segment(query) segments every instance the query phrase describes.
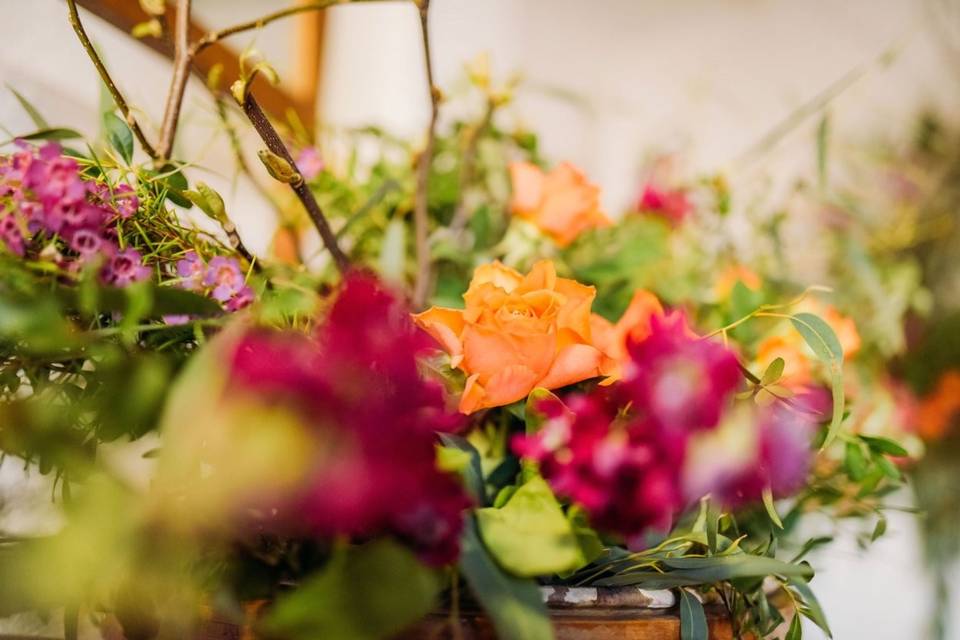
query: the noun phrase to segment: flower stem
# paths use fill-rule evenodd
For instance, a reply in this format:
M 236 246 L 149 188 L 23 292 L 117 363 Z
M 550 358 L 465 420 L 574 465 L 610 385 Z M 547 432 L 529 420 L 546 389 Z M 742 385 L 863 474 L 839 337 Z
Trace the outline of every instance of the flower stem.
M 428 226 L 428 196 L 430 172 L 433 158 L 440 98 L 440 92 L 434 83 L 433 68 L 431 58 L 429 30 L 429 10 L 430 0 L 414 0 L 419 10 L 426 73 L 430 102 L 430 115 L 425 146 L 417 161 L 416 186 L 414 208 L 414 226 L 417 269 L 412 302 L 414 308 L 422 308 L 426 302 L 431 278 L 431 259 L 429 251 Z
M 95 48 L 90 40 L 80 19 L 75 0 L 66 0 L 69 14 L 69 20 L 78 38 L 94 65 L 112 97 L 117 107 L 123 115 L 125 120 L 138 140 L 146 154 L 156 161 L 160 156 L 147 139 L 133 115 L 125 99 L 113 81 Z
M 174 71 L 164 110 L 164 117 L 161 132 L 161 139 L 157 150 L 159 155 L 163 160 L 169 158 L 173 145 L 191 65 L 195 54 L 189 42 L 189 31 L 191 7 L 191 0 L 177 0 L 177 6 L 175 20 L 174 51 Z
M 325 246 L 332 256 L 339 271 L 344 274 L 350 267 L 349 260 L 340 248 L 333 232 L 326 218 L 312 193 L 302 177 L 298 175 L 299 179 L 289 185 L 303 205 L 318 231 Z M 244 112 L 269 150 L 284 160 L 299 173 L 294 160 L 275 129 L 250 91 L 246 97 L 242 106 Z

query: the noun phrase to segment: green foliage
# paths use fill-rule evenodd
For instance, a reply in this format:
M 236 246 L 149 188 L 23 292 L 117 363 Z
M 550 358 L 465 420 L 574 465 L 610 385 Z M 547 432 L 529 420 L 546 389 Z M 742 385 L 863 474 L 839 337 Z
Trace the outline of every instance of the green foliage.
M 103 125 L 107 140 L 112 148 L 119 153 L 124 162 L 129 165 L 132 160 L 133 152 L 133 134 L 129 127 L 125 122 L 112 112 L 107 112 L 103 114 Z
M 828 366 L 831 385 L 833 407 L 831 420 L 826 437 L 822 446 L 826 449 L 837 436 L 841 427 L 844 413 L 845 397 L 843 387 L 843 350 L 832 328 L 819 317 L 809 313 L 799 313 L 791 316 L 791 321 L 820 360 Z
M 692 593 L 686 589 L 679 589 L 680 605 L 679 609 L 681 640 L 708 640 L 709 633 L 704 609 L 699 599 Z
M 504 506 L 484 508 L 476 511 L 477 525 L 482 539 L 488 551 L 504 569 L 517 576 L 532 577 L 572 571 L 584 565 L 586 561 L 571 523 L 565 516 L 560 506 L 546 482 L 540 476 L 529 480 L 515 491 Z
M 336 552 L 325 567 L 316 575 L 308 578 L 294 591 L 278 599 L 262 625 L 268 632 L 293 640 L 376 640 L 392 636 L 428 613 L 434 605 L 440 586 L 439 576 L 433 571 L 421 565 L 411 552 L 388 539 Z
M 468 516 L 461 544 L 460 571 L 470 586 L 473 593 L 491 619 L 499 640 L 552 640 L 553 632 L 539 588 L 534 581 L 511 576 L 504 572 L 490 556 L 479 537 L 474 519 Z

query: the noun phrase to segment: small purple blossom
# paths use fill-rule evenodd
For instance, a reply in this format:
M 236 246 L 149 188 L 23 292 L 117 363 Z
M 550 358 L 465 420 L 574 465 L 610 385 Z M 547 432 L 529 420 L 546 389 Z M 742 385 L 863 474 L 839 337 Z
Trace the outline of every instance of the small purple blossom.
M 92 229 L 88 228 L 82 228 L 76 230 L 70 235 L 69 242 L 70 247 L 84 258 L 88 258 L 105 249 L 109 250 L 112 249 L 104 238 L 98 233 Z
M 254 293 L 252 288 L 248 286 L 244 286 L 234 295 L 227 301 L 225 307 L 228 312 L 235 312 L 244 308 L 253 302 L 254 298 Z
M 182 279 L 180 285 L 184 288 L 190 290 L 199 290 L 202 286 L 203 276 L 206 266 L 198 254 L 194 251 L 189 251 L 184 256 L 176 265 L 176 275 Z
M 221 256 L 217 256 L 210 260 L 203 278 L 204 287 L 214 287 L 210 295 L 219 302 L 226 302 L 241 291 L 245 284 L 244 276 L 236 259 Z
M 325 164 L 319 152 L 316 147 L 310 146 L 301 150 L 296 160 L 296 164 L 302 176 L 307 180 L 311 180 L 317 176 L 324 170 Z
M 142 264 L 142 256 L 138 251 L 132 248 L 128 248 L 118 252 L 107 262 L 101 274 L 102 280 L 107 284 L 122 287 L 146 279 L 150 274 L 150 269 Z
M 139 208 L 139 200 L 134 189 L 126 184 L 120 184 L 114 189 L 113 198 L 117 214 L 123 219 L 127 219 L 133 216 Z

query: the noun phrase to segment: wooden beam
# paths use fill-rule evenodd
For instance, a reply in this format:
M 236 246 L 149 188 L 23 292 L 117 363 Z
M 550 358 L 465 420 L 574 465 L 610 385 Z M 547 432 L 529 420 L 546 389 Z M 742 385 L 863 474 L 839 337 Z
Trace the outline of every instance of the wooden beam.
M 261 77 L 254 81 L 253 88 L 258 100 L 266 112 L 279 121 L 285 121 L 289 110 L 293 110 L 311 134 L 316 123 L 316 90 L 308 94 L 306 85 L 299 80 L 291 88 L 284 84 L 275 87 Z M 77 0 L 77 4 L 103 19 L 115 27 L 129 34 L 135 25 L 145 22 L 150 18 L 135 0 Z M 197 56 L 192 71 L 204 81 L 212 68 L 218 64 L 222 65 L 224 82 L 228 84 L 240 76 L 239 54 L 228 45 L 218 42 L 209 46 Z M 140 39 L 143 44 L 172 59 L 173 49 L 168 39 L 148 36 Z M 191 20 L 189 32 L 191 42 L 201 37 L 210 30 L 195 20 Z M 170 6 L 167 15 L 168 23 L 173 24 L 175 20 L 175 8 Z M 319 83 L 319 58 L 317 58 L 316 71 L 317 77 L 313 82 L 315 88 Z M 309 13 L 302 17 L 313 17 L 316 21 L 316 14 Z M 295 72 L 299 74 L 300 70 L 295 66 Z M 321 50 L 318 43 L 315 50 Z

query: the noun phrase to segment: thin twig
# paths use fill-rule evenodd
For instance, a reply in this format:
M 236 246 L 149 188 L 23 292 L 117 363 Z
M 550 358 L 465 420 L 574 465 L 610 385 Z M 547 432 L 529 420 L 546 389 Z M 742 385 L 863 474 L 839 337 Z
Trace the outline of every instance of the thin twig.
M 466 200 L 466 191 L 475 180 L 477 155 L 480 140 L 491 124 L 496 105 L 495 99 L 488 98 L 486 109 L 482 119 L 471 131 L 464 152 L 461 166 L 459 199 L 453 216 L 451 220 L 450 229 L 454 236 L 459 235 L 465 227 L 470 217 L 471 210 Z
M 194 56 L 189 41 L 189 33 L 191 6 L 191 0 L 177 0 L 177 12 L 175 18 L 174 49 L 174 71 L 164 110 L 164 117 L 161 130 L 161 138 L 157 152 L 161 158 L 167 159 L 171 153 L 187 84 L 189 79 L 190 68 Z
M 434 82 L 430 48 L 429 25 L 429 8 L 430 0 L 414 0 L 419 10 L 427 81 L 431 107 L 426 144 L 417 162 L 416 185 L 414 209 L 415 244 L 417 268 L 412 304 L 415 309 L 422 308 L 426 301 L 431 278 L 431 259 L 429 251 L 428 226 L 428 195 L 430 172 L 433 158 L 440 97 L 440 93 Z
M 299 179 L 291 183 L 291 187 L 303 205 L 318 231 L 325 246 L 331 254 L 338 269 L 342 274 L 350 268 L 349 260 L 337 244 L 337 240 L 324 214 L 298 169 L 294 160 L 275 129 L 250 91 L 243 102 L 243 110 L 246 115 L 269 150 L 280 157 L 296 170 Z
M 216 31 L 211 31 L 198 40 L 193 46 L 193 56 L 207 47 L 223 39 L 239 33 L 261 28 L 277 20 L 304 12 L 321 10 L 335 5 L 378 0 L 320 0 L 307 4 L 300 4 L 268 14 L 259 18 Z
M 126 101 L 115 84 L 87 34 L 80 19 L 75 0 L 66 0 L 69 13 L 69 20 L 81 44 L 89 56 L 112 97 L 117 107 L 123 115 L 125 120 L 138 140 L 145 153 L 153 159 L 158 159 L 159 155 L 147 139 L 133 115 Z

